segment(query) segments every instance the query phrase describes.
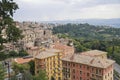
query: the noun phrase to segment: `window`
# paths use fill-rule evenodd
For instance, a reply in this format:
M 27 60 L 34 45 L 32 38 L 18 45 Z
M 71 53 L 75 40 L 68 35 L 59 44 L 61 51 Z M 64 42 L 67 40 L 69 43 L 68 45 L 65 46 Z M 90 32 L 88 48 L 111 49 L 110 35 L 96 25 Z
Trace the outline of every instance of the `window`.
M 99 70 L 100 75 L 101 74 L 101 70 Z
M 80 71 L 81 76 L 82 75 L 82 71 Z
M 80 68 L 82 68 L 82 65 L 80 65 Z
M 65 73 L 65 78 L 67 78 L 67 75 Z
M 73 67 L 75 67 L 75 64 L 73 64 Z
M 36 72 L 39 73 L 39 71 Z
M 111 76 L 111 80 L 114 80 L 112 78 Z
M 92 71 L 94 71 L 94 68 L 92 68 Z
M 107 78 L 106 74 L 105 76 L 105 80 Z
M 58 76 L 58 80 L 61 80 L 60 76 L 59 78 Z
M 70 63 L 68 63 L 68 66 L 70 66 Z
M 96 69 L 96 74 L 98 74 L 98 69 Z
M 75 69 L 73 69 L 73 73 L 75 73 Z
M 75 75 L 73 75 L 73 79 L 75 79 Z
M 87 73 L 87 76 L 89 76 L 89 73 Z
M 69 76 L 70 79 L 70 74 L 68 74 Z
M 65 62 L 65 66 L 67 66 L 67 62 Z
M 70 73 L 70 68 L 69 69 L 68 67 L 67 72 Z
M 85 68 L 86 68 L 85 64 L 84 67 Z
M 89 70 L 89 66 L 87 66 L 87 70 Z
M 82 77 L 80 77 L 80 80 L 82 80 Z

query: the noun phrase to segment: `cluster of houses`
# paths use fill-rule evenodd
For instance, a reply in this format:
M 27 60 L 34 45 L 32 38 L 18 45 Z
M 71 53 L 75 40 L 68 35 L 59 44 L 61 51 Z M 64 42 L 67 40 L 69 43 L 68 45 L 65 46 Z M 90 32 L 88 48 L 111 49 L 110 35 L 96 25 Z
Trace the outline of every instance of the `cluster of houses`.
M 39 24 L 35 22 L 25 22 L 21 23 L 16 23 L 19 28 L 23 31 L 24 38 L 18 42 L 21 43 L 21 48 L 24 48 L 28 53 L 28 54 L 33 57 L 20 58 L 16 58 L 13 60 L 19 64 L 25 64 L 32 60 L 36 61 L 35 62 L 35 72 L 36 76 L 38 74 L 40 69 L 42 69 L 46 71 L 46 74 L 48 78 L 48 80 L 51 80 L 51 76 L 52 77 L 56 80 L 113 80 L 113 64 L 116 62 L 107 58 L 107 53 L 102 51 L 96 50 L 92 50 L 80 53 L 75 53 L 75 50 L 73 45 L 69 45 L 68 47 L 67 43 L 69 42 L 69 39 L 60 39 L 53 35 L 51 29 L 51 25 L 45 24 Z

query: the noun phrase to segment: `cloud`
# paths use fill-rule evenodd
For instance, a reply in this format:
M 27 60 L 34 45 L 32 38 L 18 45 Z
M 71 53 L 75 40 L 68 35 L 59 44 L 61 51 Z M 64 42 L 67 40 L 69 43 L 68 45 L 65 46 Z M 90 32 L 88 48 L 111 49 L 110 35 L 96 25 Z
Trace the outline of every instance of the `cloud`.
M 101 5 L 94 7 L 86 8 L 81 11 L 82 12 L 81 15 L 82 18 L 108 18 L 106 19 L 113 18 L 120 18 L 120 14 L 119 16 L 120 12 L 118 7 L 120 7 L 120 5 L 118 4 L 114 5 L 116 4 L 109 4 L 107 5 Z
M 120 10 L 119 12 L 120 4 L 120 0 L 16 0 L 16 1 L 18 4 L 20 8 L 15 14 L 14 19 L 17 20 L 22 21 L 26 20 L 33 21 L 37 21 L 52 20 L 56 20 L 71 19 L 88 18 L 120 18 Z

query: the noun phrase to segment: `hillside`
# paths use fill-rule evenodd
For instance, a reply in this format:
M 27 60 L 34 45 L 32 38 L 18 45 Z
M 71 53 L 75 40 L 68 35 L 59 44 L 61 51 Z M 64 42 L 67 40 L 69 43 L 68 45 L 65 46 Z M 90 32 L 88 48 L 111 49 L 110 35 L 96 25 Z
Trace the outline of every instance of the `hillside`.
M 108 57 L 114 59 L 119 65 L 120 63 L 120 28 L 113 28 L 106 26 L 97 26 L 86 24 L 67 24 L 65 25 L 60 25 L 56 27 L 53 28 L 53 33 L 58 35 L 59 38 L 67 38 L 65 37 L 69 38 L 73 42 L 76 52 L 77 53 L 89 50 L 93 49 L 91 50 L 95 50 L 94 49 L 105 51 L 108 52 Z
M 75 38 L 80 38 L 90 40 L 96 39 L 101 40 L 112 40 L 114 38 L 120 38 L 120 28 L 114 28 L 107 26 L 100 26 L 90 25 L 86 23 L 84 24 L 72 24 L 60 25 L 56 27 L 53 28 L 53 33 L 56 34 L 61 33 L 66 35 L 67 36 Z

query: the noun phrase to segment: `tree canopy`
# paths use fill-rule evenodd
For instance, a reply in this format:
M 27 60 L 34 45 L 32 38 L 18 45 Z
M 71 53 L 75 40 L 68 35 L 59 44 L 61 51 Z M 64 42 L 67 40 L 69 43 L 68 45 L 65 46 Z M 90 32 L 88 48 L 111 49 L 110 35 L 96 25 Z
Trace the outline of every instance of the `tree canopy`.
M 18 5 L 12 0 L 1 0 L 0 3 L 0 46 L 4 47 L 3 46 L 3 43 L 14 42 L 18 42 L 16 41 L 22 38 L 21 32 L 23 31 L 19 30 L 20 29 L 15 26 L 15 21 L 13 19 L 13 15 L 18 8 Z
M 2 66 L 0 62 L 0 80 L 4 80 L 5 75 L 5 71 Z
M 35 61 L 32 60 L 28 63 L 30 67 L 30 73 L 33 75 L 35 75 Z
M 111 40 L 115 37 L 120 37 L 120 28 L 115 28 L 103 26 L 90 25 L 86 23 L 84 24 L 76 24 L 68 23 L 70 24 L 60 25 L 59 25 L 55 27 L 53 27 L 53 33 L 55 34 L 59 34 L 58 37 L 64 37 L 62 38 L 66 37 L 79 38 L 87 40 L 92 40 L 96 39 L 101 40 Z M 65 35 L 60 35 L 60 33 L 64 34 Z
M 46 72 L 44 70 L 40 69 L 38 74 L 35 76 L 33 80 L 48 80 L 47 75 L 46 77 Z

